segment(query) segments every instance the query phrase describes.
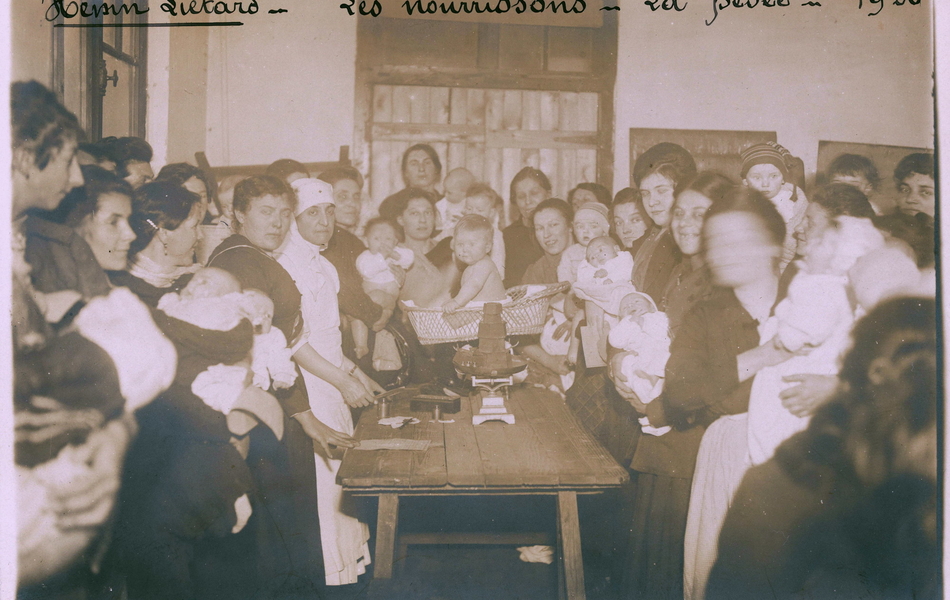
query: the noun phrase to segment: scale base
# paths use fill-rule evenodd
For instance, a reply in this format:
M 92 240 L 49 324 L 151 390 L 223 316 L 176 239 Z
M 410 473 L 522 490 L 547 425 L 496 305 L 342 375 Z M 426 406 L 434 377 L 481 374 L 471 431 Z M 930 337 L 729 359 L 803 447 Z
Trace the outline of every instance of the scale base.
M 482 391 L 482 405 L 478 414 L 473 415 L 472 419 L 474 425 L 478 425 L 488 421 L 501 421 L 511 425 L 515 424 L 515 417 L 507 411 L 504 402 L 504 397 L 500 395 L 487 395 Z

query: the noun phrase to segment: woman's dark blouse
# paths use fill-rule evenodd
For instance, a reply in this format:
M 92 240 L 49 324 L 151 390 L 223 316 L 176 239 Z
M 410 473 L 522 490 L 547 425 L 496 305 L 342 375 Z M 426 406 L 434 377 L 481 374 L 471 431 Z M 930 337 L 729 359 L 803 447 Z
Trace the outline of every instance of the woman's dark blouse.
M 382 308 L 374 302 L 365 292 L 362 286 L 362 279 L 356 268 L 356 259 L 367 248 L 358 237 L 350 232 L 337 226 L 326 248 L 321 254 L 334 265 L 337 271 L 340 282 L 340 290 L 338 297 L 340 311 L 344 314 L 371 326 L 379 320 L 382 314 Z
M 667 365 L 663 397 L 647 406 L 651 425 L 660 426 L 670 423 L 676 428 L 663 436 L 642 436 L 631 466 L 633 470 L 676 477 L 692 478 L 699 446 L 706 426 L 720 416 L 747 411 L 752 379 L 740 384 L 738 377 L 737 356 L 760 345 L 757 323 L 740 304 L 731 289 L 715 288 L 710 298 L 698 304 L 688 312 L 671 345 L 671 355 Z
M 505 273 L 504 284 L 506 288 L 520 284 L 527 268 L 544 255 L 536 239 L 535 232 L 520 219 L 503 230 L 503 238 L 505 246 Z
M 107 295 L 111 289 L 108 279 L 87 242 L 70 227 L 62 224 L 52 222 L 34 215 L 29 215 L 24 222 L 23 231 L 26 237 L 25 258 L 32 268 L 30 275 L 33 285 L 38 292 L 50 293 L 65 290 L 73 290 L 78 292 L 87 300 L 100 295 Z
M 145 304 L 155 309 L 161 297 L 168 293 L 179 292 L 188 284 L 193 276 L 191 273 L 184 275 L 176 280 L 170 287 L 164 288 L 156 287 L 137 277 L 132 275 L 127 271 L 107 271 L 108 278 L 114 287 L 126 287 L 142 300 Z
M 649 295 L 656 302 L 660 302 L 664 291 L 669 281 L 671 274 L 676 266 L 682 259 L 682 255 L 673 238 L 670 230 L 666 229 L 658 233 L 654 230 L 641 238 L 642 251 L 638 252 L 642 261 L 644 252 L 652 245 L 652 252 L 649 253 L 644 272 L 639 265 L 635 265 L 635 275 L 640 274 L 639 278 L 635 277 L 634 283 L 639 290 Z M 660 236 L 654 241 L 647 240 L 651 234 Z
M 236 233 L 225 240 L 214 250 L 209 260 L 209 266 L 223 269 L 233 274 L 240 282 L 244 289 L 258 289 L 268 296 L 274 303 L 273 325 L 282 331 L 289 344 L 293 343 L 303 331 L 303 321 L 301 313 L 301 295 L 292 277 L 275 259 L 253 246 L 247 238 Z M 306 394 L 294 393 L 285 398 L 278 397 L 288 415 L 292 415 L 309 410 Z M 295 389 L 302 387 L 296 384 Z

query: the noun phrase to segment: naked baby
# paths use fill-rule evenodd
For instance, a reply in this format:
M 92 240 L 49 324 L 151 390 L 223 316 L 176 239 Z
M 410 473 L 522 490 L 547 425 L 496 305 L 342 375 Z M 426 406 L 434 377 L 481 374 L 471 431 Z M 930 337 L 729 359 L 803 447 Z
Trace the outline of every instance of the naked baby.
M 442 306 L 445 312 L 452 313 L 471 303 L 498 302 L 505 300 L 507 296 L 500 274 L 490 256 L 493 242 L 492 224 L 488 219 L 479 215 L 471 214 L 461 218 L 456 225 L 452 246 L 456 259 L 467 266 L 461 276 L 460 288 L 458 294 Z

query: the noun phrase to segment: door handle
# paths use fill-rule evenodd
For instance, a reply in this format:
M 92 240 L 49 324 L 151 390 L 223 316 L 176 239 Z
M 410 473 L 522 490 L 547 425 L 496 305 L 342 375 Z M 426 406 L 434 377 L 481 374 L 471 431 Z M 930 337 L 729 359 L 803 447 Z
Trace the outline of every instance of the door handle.
M 108 84 L 111 80 L 114 89 L 116 88 L 119 80 L 118 71 L 114 69 L 111 77 L 108 73 L 107 67 L 105 59 L 102 59 L 99 65 L 98 74 L 100 96 L 105 96 L 107 91 Z

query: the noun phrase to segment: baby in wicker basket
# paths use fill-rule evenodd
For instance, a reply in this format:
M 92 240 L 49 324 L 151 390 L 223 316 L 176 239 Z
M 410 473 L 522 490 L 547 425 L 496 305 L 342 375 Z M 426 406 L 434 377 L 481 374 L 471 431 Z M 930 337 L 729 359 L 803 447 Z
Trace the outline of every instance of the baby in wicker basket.
M 488 219 L 480 215 L 470 214 L 461 218 L 456 224 L 452 247 L 457 260 L 467 265 L 461 276 L 460 288 L 456 296 L 442 306 L 446 313 L 453 313 L 471 303 L 500 302 L 508 297 L 497 268 L 489 255 L 493 244 L 493 227 Z

